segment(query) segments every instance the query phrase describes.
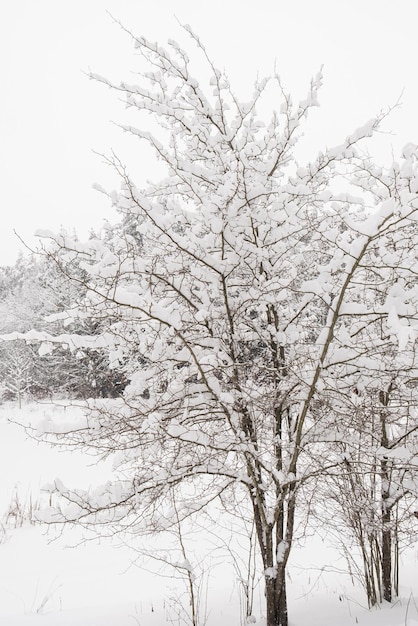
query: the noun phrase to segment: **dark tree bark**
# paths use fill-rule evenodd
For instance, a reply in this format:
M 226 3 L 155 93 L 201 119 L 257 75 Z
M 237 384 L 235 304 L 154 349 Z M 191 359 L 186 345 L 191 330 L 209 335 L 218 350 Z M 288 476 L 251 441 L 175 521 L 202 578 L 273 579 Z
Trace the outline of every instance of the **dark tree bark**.
M 382 540 L 381 553 L 382 577 L 383 599 L 389 602 L 392 602 L 392 564 L 391 507 L 389 502 L 390 492 L 390 470 L 387 457 L 383 457 L 380 465 L 381 483 L 381 524 Z M 386 424 L 386 410 L 384 407 L 381 412 L 381 445 L 384 449 L 388 447 L 388 440 Z M 380 392 L 379 397 L 381 404 L 386 408 L 389 401 L 389 392 Z

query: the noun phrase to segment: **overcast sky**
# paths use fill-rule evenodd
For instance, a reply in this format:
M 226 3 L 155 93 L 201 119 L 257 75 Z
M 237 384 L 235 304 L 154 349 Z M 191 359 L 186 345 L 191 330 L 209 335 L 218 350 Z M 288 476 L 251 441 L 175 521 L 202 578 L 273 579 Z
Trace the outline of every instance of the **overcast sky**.
M 128 137 L 122 135 L 110 121 L 125 122 L 126 115 L 115 94 L 87 78 L 84 72 L 91 70 L 115 80 L 133 81 L 136 61 L 131 41 L 112 20 L 108 12 L 134 32 L 164 44 L 169 37 L 187 44 L 190 56 L 193 49 L 177 21 L 190 24 L 205 44 L 216 65 L 228 72 L 235 91 L 245 99 L 249 94 L 256 74 L 264 75 L 273 72 L 274 62 L 287 88 L 300 98 L 305 94 L 311 77 L 324 64 L 325 83 L 320 97 L 321 109 L 312 116 L 309 139 L 319 148 L 338 142 L 380 110 L 395 103 L 401 95 L 402 107 L 394 111 L 386 124 L 386 130 L 395 134 L 384 136 L 378 147 L 378 159 L 393 147 L 395 154 L 407 141 L 418 143 L 417 0 L 264 0 L 211 0 L 205 3 L 189 0 L 14 0 L 3 4 L 0 26 L 1 79 L 0 118 L 0 160 L 1 192 L 0 265 L 14 262 L 22 245 L 14 234 L 14 229 L 30 245 L 35 245 L 33 234 L 36 229 L 75 228 L 81 237 L 86 237 L 90 227 L 99 228 L 105 219 L 117 219 L 104 197 L 92 189 L 94 182 L 114 189 L 116 181 L 96 153 L 108 153 L 113 149 L 133 163 L 140 181 L 153 175 L 152 166 Z

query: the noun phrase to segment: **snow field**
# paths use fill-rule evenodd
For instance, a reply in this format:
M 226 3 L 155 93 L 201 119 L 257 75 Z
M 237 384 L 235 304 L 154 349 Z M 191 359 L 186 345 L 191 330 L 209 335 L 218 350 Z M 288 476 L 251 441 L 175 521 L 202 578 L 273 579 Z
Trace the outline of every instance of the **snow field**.
M 6 528 L 0 548 L 0 626 L 165 626 L 169 624 L 189 624 L 187 590 L 177 571 L 159 561 L 145 559 L 136 564 L 137 550 L 144 549 L 158 557 L 173 555 L 173 538 L 161 536 L 144 539 L 126 537 L 124 542 L 119 537 L 98 539 L 79 528 L 66 528 L 60 533 L 54 528 L 26 524 L 20 528 Z M 289 596 L 290 626 L 350 626 L 356 624 L 364 626 L 416 626 L 418 622 L 418 563 L 417 546 L 404 553 L 401 571 L 401 598 L 391 605 L 368 611 L 364 594 L 344 572 L 345 563 L 329 540 L 311 532 L 303 546 L 295 546 L 289 571 Z M 60 411 L 63 419 L 80 411 L 76 406 L 28 405 L 19 410 L 11 404 L 0 407 L 0 517 L 8 510 L 13 495 L 17 492 L 21 502 L 38 501 L 41 486 L 58 476 L 70 485 L 85 487 L 109 479 L 112 463 L 96 464 L 94 459 L 78 451 L 52 448 L 27 437 L 24 430 L 8 420 L 34 424 Z M 204 536 L 204 528 L 199 535 L 187 539 L 193 565 L 203 567 L 201 602 L 203 607 L 206 603 L 207 626 L 237 626 L 241 624 L 242 596 L 236 572 L 214 548 L 212 534 Z M 255 588 L 254 616 L 262 626 L 262 583 Z

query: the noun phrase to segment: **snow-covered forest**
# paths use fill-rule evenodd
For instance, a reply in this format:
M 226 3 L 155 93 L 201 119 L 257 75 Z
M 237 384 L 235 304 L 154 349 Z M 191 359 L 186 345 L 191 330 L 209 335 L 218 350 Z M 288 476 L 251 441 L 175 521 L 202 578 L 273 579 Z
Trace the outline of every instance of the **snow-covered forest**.
M 252 100 L 240 102 L 225 73 L 217 68 L 197 35 L 185 25 L 189 40 L 187 51 L 171 40 L 164 46 L 126 31 L 135 48 L 135 82 L 115 82 L 94 73 L 90 77 L 125 100 L 130 122 L 120 129 L 151 149 L 164 175 L 142 188 L 120 154 L 105 158 L 121 183 L 117 190 L 96 186 L 118 210 L 119 220 L 82 241 L 73 233 L 40 231 L 41 249 L 0 271 L 0 317 L 1 427 L 33 450 L 44 450 L 64 473 L 42 468 L 42 490 L 10 487 L 3 517 L 3 554 L 48 529 L 48 536 L 60 535 L 55 551 L 67 536 L 77 555 L 95 560 L 117 548 L 119 571 L 135 564 L 119 582 L 112 615 L 81 616 L 53 579 L 48 589 L 33 591 L 22 612 L 35 615 L 38 624 L 112 623 L 218 625 L 261 623 L 270 626 L 365 623 L 413 624 L 418 612 L 411 585 L 418 512 L 418 416 L 416 399 L 418 374 L 418 146 L 409 142 L 388 166 L 369 152 L 370 140 L 383 129 L 389 111 L 384 111 L 358 128 L 350 128 L 337 146 L 319 145 L 314 158 L 306 160 L 303 145 L 312 110 L 319 105 L 323 74 L 314 76 L 303 99 L 295 102 L 277 74 L 255 81 Z M 159 574 L 177 582 L 170 592 L 162 588 L 135 599 L 134 587 L 147 586 Z M 11 608 L 4 624 L 33 623 Z M 204 69 L 195 75 L 196 57 Z M 266 102 L 277 104 L 266 114 Z

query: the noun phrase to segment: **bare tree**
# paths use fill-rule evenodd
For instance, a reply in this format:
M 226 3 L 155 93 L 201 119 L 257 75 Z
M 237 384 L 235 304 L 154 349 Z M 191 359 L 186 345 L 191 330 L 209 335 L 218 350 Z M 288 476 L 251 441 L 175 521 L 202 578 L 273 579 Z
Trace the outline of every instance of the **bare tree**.
M 418 423 L 413 398 L 415 391 L 415 372 L 395 372 L 396 355 L 392 354 L 390 364 L 393 377 L 386 391 L 356 389 L 351 412 L 339 417 L 339 436 L 334 445 L 334 454 L 342 456 L 345 461 L 329 475 L 323 477 L 316 499 L 320 519 L 324 519 L 324 508 L 335 505 L 333 518 L 326 523 L 338 531 L 338 542 L 349 563 L 350 570 L 359 578 L 366 592 L 370 607 L 384 600 L 390 601 L 399 593 L 399 553 L 402 545 L 411 542 L 417 493 L 416 479 L 418 440 Z M 322 506 L 317 503 L 321 501 L 321 493 L 324 502 Z M 356 548 L 361 557 L 358 563 Z

